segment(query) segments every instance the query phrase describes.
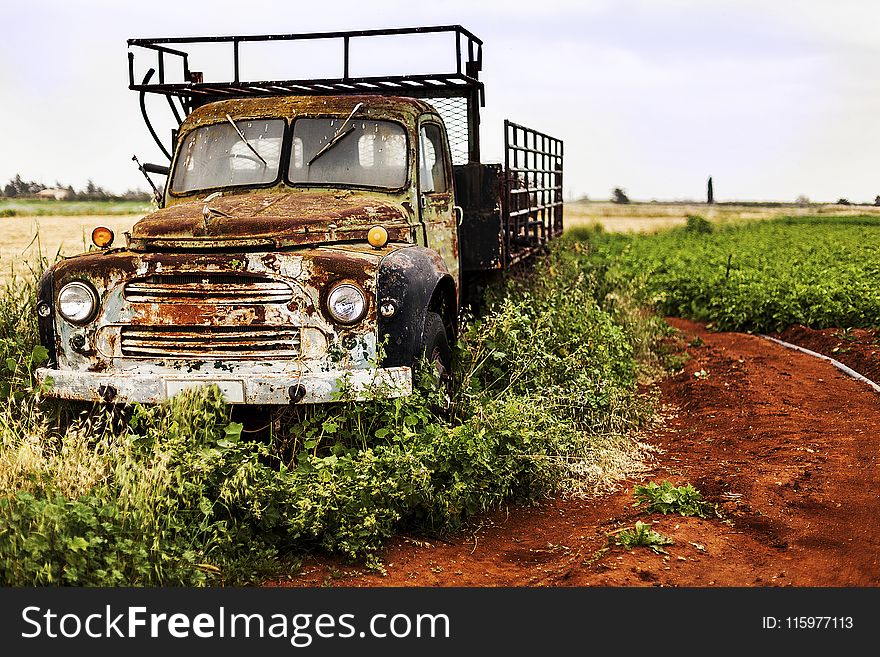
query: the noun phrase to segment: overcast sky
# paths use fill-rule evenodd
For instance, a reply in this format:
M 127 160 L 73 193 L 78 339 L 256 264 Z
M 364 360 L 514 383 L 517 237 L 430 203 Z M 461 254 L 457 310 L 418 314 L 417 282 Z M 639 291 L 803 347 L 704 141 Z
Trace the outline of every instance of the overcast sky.
M 113 191 L 146 187 L 130 156 L 137 154 L 142 161 L 164 162 L 141 120 L 136 94 L 128 90 L 126 38 L 142 37 L 277 33 L 461 23 L 485 42 L 483 78 L 488 98 L 482 121 L 484 161 L 501 161 L 502 121 L 506 117 L 565 140 L 565 195 L 607 199 L 613 187 L 622 186 L 634 200 L 704 198 L 706 178 L 712 174 L 718 200 L 793 200 L 801 194 L 818 201 L 872 201 L 880 191 L 880 3 L 863 0 L 661 0 L 647 1 L 605 0 L 508 2 L 440 1 L 436 10 L 410 0 L 335 0 L 329 3 L 262 0 L 147 0 L 135 3 L 101 0 L 5 2 L 0 29 L 0 185 L 16 174 L 51 185 L 57 180 L 82 188 L 89 178 Z

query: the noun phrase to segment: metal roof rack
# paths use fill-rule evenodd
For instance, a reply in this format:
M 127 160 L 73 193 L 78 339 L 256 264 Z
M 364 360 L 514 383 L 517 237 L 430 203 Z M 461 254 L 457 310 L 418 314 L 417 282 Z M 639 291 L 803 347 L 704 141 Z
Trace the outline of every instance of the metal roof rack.
M 350 95 L 373 94 L 438 99 L 437 108 L 446 123 L 450 138 L 460 142 L 450 144 L 455 159 L 479 163 L 479 108 L 485 104 L 484 87 L 478 76 L 482 66 L 482 41 L 460 25 L 269 35 L 128 39 L 129 88 L 139 92 L 141 109 L 147 128 L 165 155 L 170 159 L 171 155 L 157 135 L 146 110 L 145 95 L 149 93 L 164 95 L 179 126 L 185 116 L 204 103 L 230 98 L 300 95 Z M 429 74 L 352 77 L 351 72 L 350 44 L 353 39 L 436 33 L 453 33 L 455 40 L 455 70 Z M 341 76 L 335 78 L 268 80 L 241 80 L 240 44 L 256 42 L 309 41 L 307 40 L 339 40 L 342 49 Z M 185 50 L 186 46 L 227 43 L 231 49 L 233 79 L 219 82 L 205 81 L 202 72 L 193 70 L 190 65 L 191 54 Z M 140 83 L 135 79 L 135 57 L 145 51 L 155 56 L 155 67 L 150 66 Z M 168 82 L 166 72 L 169 58 L 181 67 L 182 82 Z

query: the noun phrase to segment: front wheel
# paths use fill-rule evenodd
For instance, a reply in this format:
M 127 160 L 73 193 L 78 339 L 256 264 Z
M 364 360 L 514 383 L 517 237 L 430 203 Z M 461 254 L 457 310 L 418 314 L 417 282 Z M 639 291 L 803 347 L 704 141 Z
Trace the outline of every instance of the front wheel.
M 451 403 L 452 365 L 452 354 L 443 320 L 438 313 L 429 311 L 426 317 L 419 354 L 426 361 L 429 368 L 428 373 L 431 377 L 432 383 L 431 387 L 441 392 L 443 396 L 443 406 L 448 408 Z M 422 381 L 418 366 L 414 371 L 417 375 L 417 380 Z

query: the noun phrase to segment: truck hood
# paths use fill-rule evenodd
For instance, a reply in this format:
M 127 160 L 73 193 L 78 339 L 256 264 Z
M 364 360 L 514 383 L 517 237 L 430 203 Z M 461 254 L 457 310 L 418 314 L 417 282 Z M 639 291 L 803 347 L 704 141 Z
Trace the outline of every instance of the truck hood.
M 183 248 L 234 248 L 263 246 L 275 248 L 339 242 L 366 241 L 369 228 L 381 224 L 388 232 L 390 241 L 410 241 L 411 227 L 408 220 L 409 214 L 404 207 L 381 198 L 356 195 L 349 192 L 283 193 L 275 192 L 270 194 L 247 194 L 216 197 L 206 202 L 201 200 L 179 204 L 153 212 L 135 224 L 129 237 L 129 247 L 135 250 L 161 250 Z

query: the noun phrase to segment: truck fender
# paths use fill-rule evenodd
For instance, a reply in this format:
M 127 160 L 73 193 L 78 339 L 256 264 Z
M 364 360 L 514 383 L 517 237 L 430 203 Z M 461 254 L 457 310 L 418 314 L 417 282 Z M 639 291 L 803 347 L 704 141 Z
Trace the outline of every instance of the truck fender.
M 55 324 L 54 279 L 54 268 L 50 267 L 45 270 L 38 282 L 36 300 L 38 309 L 44 305 L 50 307 L 50 312 L 46 317 L 37 312 L 39 341 L 48 350 L 48 367 L 55 367 L 57 363 L 57 350 Z
M 454 281 L 438 253 L 430 249 L 418 246 L 399 249 L 383 258 L 379 265 L 377 291 L 378 336 L 380 344 L 384 343 L 383 367 L 410 366 L 418 358 L 427 312 L 433 310 L 440 313 L 449 332 L 450 344 L 454 338 L 455 322 L 457 315 L 457 294 Z M 390 304 L 394 306 L 394 314 L 384 317 L 382 309 Z

